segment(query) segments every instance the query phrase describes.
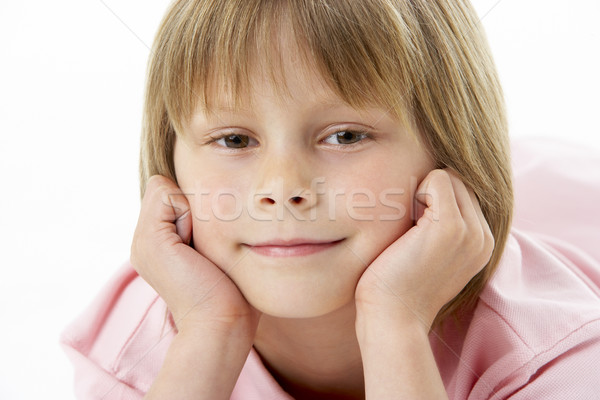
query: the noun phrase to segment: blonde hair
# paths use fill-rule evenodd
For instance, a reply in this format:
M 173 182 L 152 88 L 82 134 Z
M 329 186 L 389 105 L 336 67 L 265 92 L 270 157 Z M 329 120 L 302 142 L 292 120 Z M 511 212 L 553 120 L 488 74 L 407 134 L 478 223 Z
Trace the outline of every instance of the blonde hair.
M 179 0 L 171 5 L 157 33 L 149 61 L 141 145 L 140 176 L 142 197 L 149 176 L 160 174 L 176 180 L 173 159 L 174 136 L 183 132 L 182 124 L 189 119 L 198 102 L 206 109 L 211 108 L 211 95 L 217 87 L 226 91 L 235 102 L 251 85 L 252 59 L 272 60 L 268 72 L 276 85 L 282 86 L 280 57 L 274 33 L 288 32 L 300 51 L 303 61 L 316 67 L 329 87 L 354 108 L 376 103 L 387 109 L 402 121 L 413 121 L 438 168 L 451 167 L 476 194 L 495 239 L 495 248 L 488 264 L 463 290 L 460 294 L 440 311 L 436 323 L 466 307 L 472 306 L 499 263 L 509 232 L 513 207 L 513 198 L 506 116 L 502 90 L 482 27 L 468 0 Z

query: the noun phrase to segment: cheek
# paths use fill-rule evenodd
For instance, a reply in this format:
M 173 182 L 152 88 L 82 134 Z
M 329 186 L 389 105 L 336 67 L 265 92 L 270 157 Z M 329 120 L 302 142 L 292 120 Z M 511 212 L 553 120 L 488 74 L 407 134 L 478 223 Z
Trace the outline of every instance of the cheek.
M 211 173 L 205 169 L 201 168 L 199 170 L 207 173 L 188 174 L 183 178 L 178 179 L 180 186 L 186 195 L 192 211 L 192 214 L 196 220 L 205 221 L 210 221 L 214 220 L 223 221 L 230 221 L 238 219 L 246 205 L 248 180 L 234 174 L 219 174 Z
M 232 245 L 235 241 L 237 223 L 242 219 L 246 204 L 246 188 L 242 179 L 236 179 L 230 175 L 226 177 L 213 175 L 211 176 L 199 176 L 185 180 L 185 186 L 180 183 L 187 196 L 193 218 L 193 239 L 195 248 L 202 254 L 219 266 L 226 264 L 231 261 L 223 256 L 231 253 Z
M 412 175 L 401 168 L 392 169 L 388 166 L 378 164 L 361 170 L 360 174 L 338 180 L 336 191 L 345 192 L 345 196 L 339 196 L 336 200 L 335 206 L 339 211 L 336 216 L 339 221 L 344 221 L 356 233 L 351 245 L 353 252 L 368 265 L 386 248 L 410 229 L 414 225 L 413 210 L 413 200 L 416 189 L 423 178 L 422 173 Z
M 335 198 L 334 203 L 338 216 L 358 223 L 365 222 L 394 222 L 398 223 L 402 221 L 411 220 L 414 195 L 420 181 L 420 176 L 401 173 L 401 169 L 395 170 L 383 165 L 376 164 L 368 168 L 361 169 L 360 174 L 337 175 L 335 181 L 328 189 L 330 202 Z

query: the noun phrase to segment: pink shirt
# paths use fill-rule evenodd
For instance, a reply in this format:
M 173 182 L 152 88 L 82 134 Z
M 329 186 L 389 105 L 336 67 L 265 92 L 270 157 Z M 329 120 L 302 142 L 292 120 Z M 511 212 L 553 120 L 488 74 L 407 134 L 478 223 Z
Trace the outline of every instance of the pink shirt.
M 597 369 L 600 355 L 600 214 L 595 207 L 600 201 L 600 157 L 553 143 L 539 143 L 531 141 L 514 146 L 516 200 L 515 223 L 505 251 L 497 272 L 485 288 L 474 311 L 461 322 L 461 327 L 451 324 L 446 325 L 443 341 L 431 333 L 430 340 L 440 372 L 450 399 L 591 399 L 600 397 L 600 374 Z M 141 399 L 160 369 L 174 332 L 165 318 L 166 305 L 127 263 L 121 268 L 88 308 L 64 331 L 61 341 L 75 368 L 75 392 L 79 399 Z M 233 400 L 270 399 L 290 399 L 264 367 L 257 353 L 252 348 L 232 394 Z

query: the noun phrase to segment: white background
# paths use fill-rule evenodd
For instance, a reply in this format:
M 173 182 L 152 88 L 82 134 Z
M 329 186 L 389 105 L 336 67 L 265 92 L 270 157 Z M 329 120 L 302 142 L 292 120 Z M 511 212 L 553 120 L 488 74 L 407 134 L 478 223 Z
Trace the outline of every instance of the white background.
M 59 332 L 91 299 L 115 268 L 127 259 L 139 208 L 137 172 L 140 123 L 146 62 L 152 40 L 168 1 L 67 0 L 51 1 L 1 1 L 0 6 L 0 272 L 0 399 L 72 398 L 72 368 L 58 345 Z M 595 0 L 492 0 L 473 1 L 483 19 L 505 90 L 513 136 L 561 137 L 600 149 L 600 129 L 596 118 L 600 111 L 600 30 L 598 26 L 600 3 Z

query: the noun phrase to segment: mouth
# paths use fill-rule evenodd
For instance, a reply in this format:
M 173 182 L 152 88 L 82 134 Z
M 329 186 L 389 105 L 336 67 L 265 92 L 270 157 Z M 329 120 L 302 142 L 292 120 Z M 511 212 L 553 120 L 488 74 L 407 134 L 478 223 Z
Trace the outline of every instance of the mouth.
M 294 239 L 290 240 L 276 240 L 254 244 L 243 244 L 249 247 L 252 251 L 260 255 L 272 257 L 296 257 L 309 255 L 327 250 L 341 243 L 344 239 L 320 241 L 309 239 Z

